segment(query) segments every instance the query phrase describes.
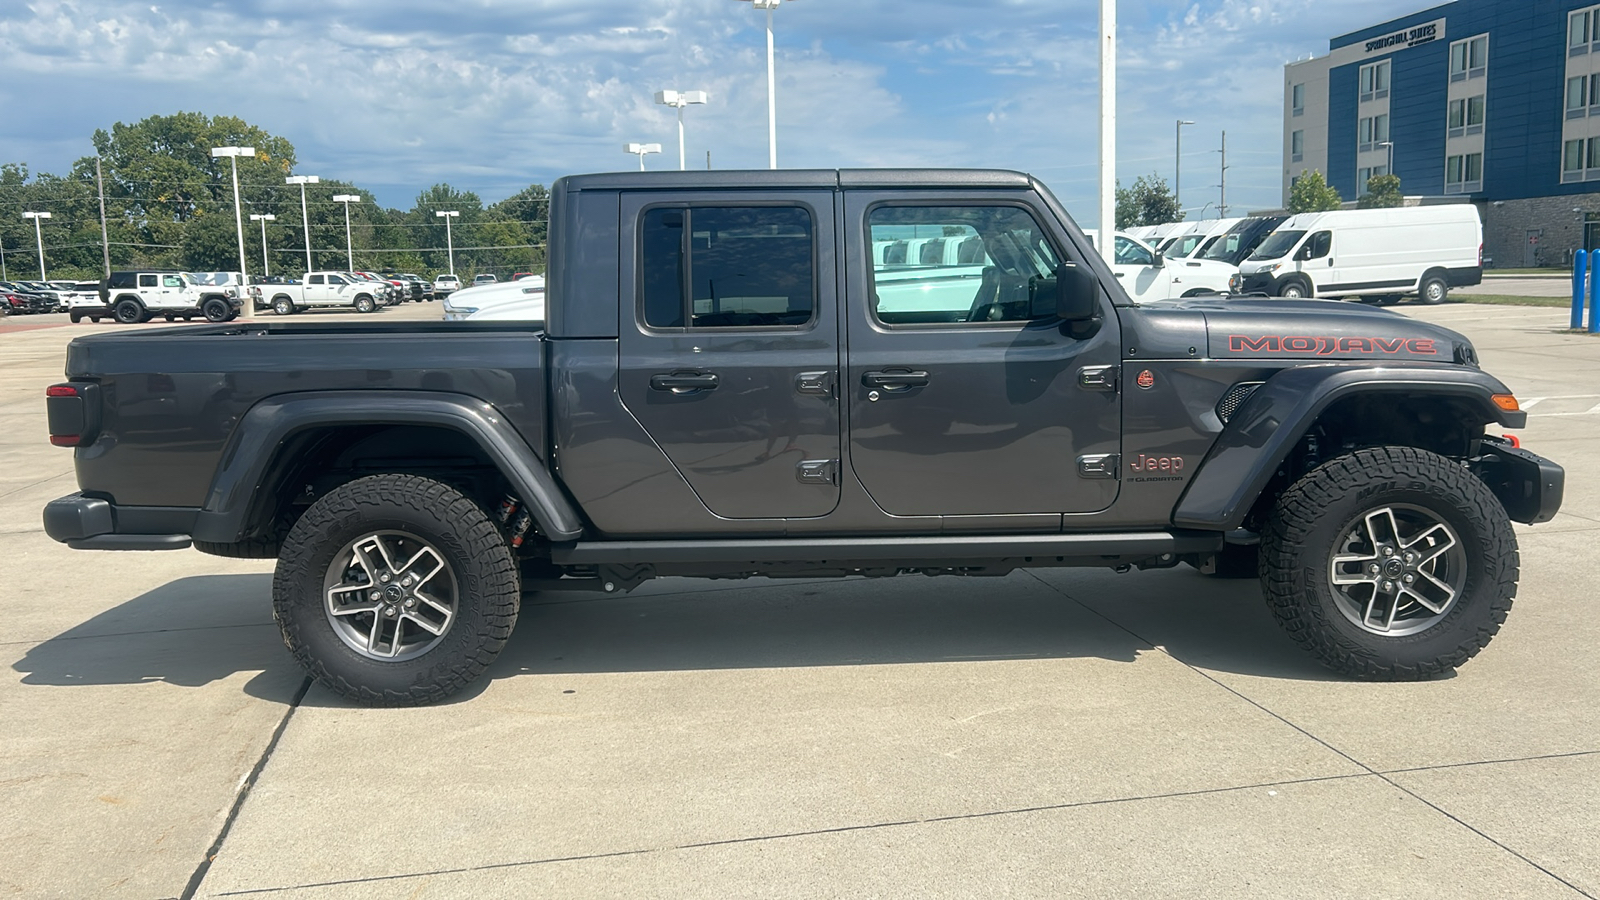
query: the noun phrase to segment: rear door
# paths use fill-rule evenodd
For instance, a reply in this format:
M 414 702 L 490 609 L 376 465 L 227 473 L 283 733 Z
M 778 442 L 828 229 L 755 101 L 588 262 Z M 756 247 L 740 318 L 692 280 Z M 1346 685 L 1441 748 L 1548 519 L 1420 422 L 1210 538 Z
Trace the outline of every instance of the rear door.
M 833 510 L 839 499 L 840 419 L 836 390 L 839 370 L 833 191 L 760 191 L 742 190 L 725 198 L 707 192 L 622 194 L 620 211 L 623 306 L 619 320 L 619 393 L 628 408 L 711 512 L 726 519 L 820 517 Z
M 841 395 L 849 403 L 851 468 L 879 507 L 894 515 L 971 516 L 1090 512 L 1106 509 L 1116 497 L 1120 425 L 1118 320 L 1105 295 L 1099 330 L 1077 337 L 1033 301 L 1061 261 L 1073 261 L 1058 230 L 1053 232 L 1013 191 L 913 195 L 862 190 L 845 194 L 849 254 L 847 322 L 848 365 Z M 958 247 L 936 264 L 875 249 L 931 235 Z

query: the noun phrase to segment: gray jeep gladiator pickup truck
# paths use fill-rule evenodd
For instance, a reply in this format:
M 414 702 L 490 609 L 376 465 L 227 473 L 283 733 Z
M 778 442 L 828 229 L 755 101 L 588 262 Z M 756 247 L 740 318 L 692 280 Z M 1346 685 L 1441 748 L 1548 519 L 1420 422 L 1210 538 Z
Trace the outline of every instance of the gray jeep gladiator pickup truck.
M 1512 522 L 1547 522 L 1561 504 L 1562 468 L 1486 431 L 1526 424 L 1509 389 L 1479 368 L 1471 343 L 1452 331 L 1353 303 L 1212 297 L 1134 305 L 1059 202 L 1033 177 L 1006 171 L 846 170 L 611 174 L 562 178 L 553 186 L 546 323 L 232 323 L 77 337 L 68 348 L 65 383 L 48 388 L 50 440 L 74 448 L 80 490 L 43 510 L 47 533 L 77 549 L 196 549 L 228 557 L 277 558 L 272 604 L 289 650 L 316 678 L 341 695 L 372 704 L 428 703 L 480 677 L 505 644 L 526 591 L 626 591 L 653 577 L 987 575 L 1045 566 L 1165 567 L 1187 562 L 1210 574 L 1257 574 L 1271 610 L 1297 642 L 1338 672 L 1364 679 L 1422 679 L 1461 665 L 1491 640 L 1513 603 L 1519 564 Z

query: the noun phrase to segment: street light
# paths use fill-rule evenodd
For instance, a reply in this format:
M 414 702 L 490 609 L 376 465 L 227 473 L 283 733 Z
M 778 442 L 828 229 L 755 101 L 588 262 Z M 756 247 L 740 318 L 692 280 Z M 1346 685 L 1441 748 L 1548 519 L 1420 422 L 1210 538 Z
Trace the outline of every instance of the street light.
M 639 162 L 640 172 L 645 170 L 644 160 L 645 154 L 658 153 L 662 152 L 660 143 L 641 143 L 631 142 L 624 145 L 625 152 L 632 154 L 636 154 L 639 158 Z
M 309 273 L 313 268 L 306 198 L 305 184 L 315 184 L 320 182 L 319 177 L 313 175 L 287 176 L 284 183 L 300 185 L 302 204 L 302 220 L 304 229 L 306 262 L 306 269 Z
M 677 108 L 678 140 L 680 155 L 680 170 L 684 170 L 686 166 L 684 143 L 684 133 L 683 110 L 686 105 L 695 104 L 706 104 L 709 95 L 704 91 L 690 91 L 662 90 L 654 95 L 656 103 Z
M 349 204 L 353 202 L 359 203 L 362 199 L 359 195 L 341 194 L 333 197 L 333 201 L 343 203 L 346 223 L 347 239 L 347 250 L 348 270 L 354 272 L 353 253 L 353 246 L 351 240 L 351 232 Z
M 1387 152 L 1386 169 L 1385 175 L 1394 175 L 1393 160 L 1393 143 L 1390 141 L 1377 142 L 1377 146 L 1386 148 Z
M 40 281 L 46 281 L 46 275 L 45 260 L 42 239 L 41 220 L 52 218 L 51 212 L 43 212 L 25 211 L 22 217 L 34 220 L 36 228 L 36 237 L 38 241 L 38 246 L 40 270 Z
M 244 248 L 242 206 L 237 177 L 237 160 L 240 156 L 255 157 L 257 153 L 253 147 L 226 146 L 211 148 L 211 157 L 216 158 L 226 157 L 230 159 L 236 216 L 236 231 L 238 243 L 241 284 L 246 300 L 241 309 L 241 317 L 245 319 L 253 319 L 253 303 L 248 302 L 248 280 Z
M 767 85 L 769 116 L 769 168 L 777 169 L 775 94 L 773 24 L 773 12 L 784 0 L 741 0 L 741 2 L 751 2 L 754 9 L 764 9 L 766 13 L 767 73 Z
M 453 239 L 451 231 L 451 223 L 452 219 L 459 216 L 459 211 L 451 210 L 449 211 L 436 211 L 435 215 L 445 219 L 447 230 L 447 245 L 449 265 L 449 271 L 451 275 L 455 274 L 453 258 Z
M 1174 196 L 1175 203 L 1180 213 L 1182 212 L 1181 197 L 1181 128 L 1186 125 L 1194 125 L 1193 121 L 1178 119 L 1176 123 Z
M 275 221 L 276 216 L 272 214 L 253 214 L 249 217 L 254 221 L 260 221 L 261 227 L 264 277 L 270 276 L 270 270 L 268 258 L 268 254 L 266 230 L 266 222 L 271 221 Z

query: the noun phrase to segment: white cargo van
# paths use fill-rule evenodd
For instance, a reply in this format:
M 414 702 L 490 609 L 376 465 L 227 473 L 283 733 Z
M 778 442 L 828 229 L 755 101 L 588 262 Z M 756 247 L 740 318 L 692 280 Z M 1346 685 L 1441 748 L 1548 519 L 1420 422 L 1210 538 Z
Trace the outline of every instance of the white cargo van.
M 1161 251 L 1169 258 L 1202 258 L 1203 253 L 1221 236 L 1243 219 L 1237 218 L 1198 220 L 1166 245 Z
M 1114 253 L 1106 258 L 1116 278 L 1130 297 L 1137 302 L 1172 299 L 1211 293 L 1226 293 L 1231 279 L 1238 273 L 1232 265 L 1206 260 L 1182 259 L 1169 260 L 1149 245 L 1119 231 L 1114 238 Z M 1098 247 L 1098 230 L 1084 229 L 1085 235 Z
M 1236 290 L 1288 297 L 1352 297 L 1379 303 L 1395 303 L 1404 295 L 1415 295 L 1429 304 L 1443 303 L 1452 287 L 1480 284 L 1482 276 L 1482 227 L 1476 207 L 1466 204 L 1362 210 L 1341 210 L 1290 216 L 1241 265 Z

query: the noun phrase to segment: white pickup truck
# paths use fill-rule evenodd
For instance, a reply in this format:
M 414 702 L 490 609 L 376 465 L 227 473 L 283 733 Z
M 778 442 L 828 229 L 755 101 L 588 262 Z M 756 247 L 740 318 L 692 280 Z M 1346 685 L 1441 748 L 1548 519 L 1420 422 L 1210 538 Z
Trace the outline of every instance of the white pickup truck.
M 299 284 L 263 285 L 270 293 L 270 303 L 276 315 L 290 315 L 302 309 L 332 307 L 352 308 L 359 312 L 368 313 L 375 311 L 379 305 L 378 284 L 349 272 L 323 271 L 305 273 Z

